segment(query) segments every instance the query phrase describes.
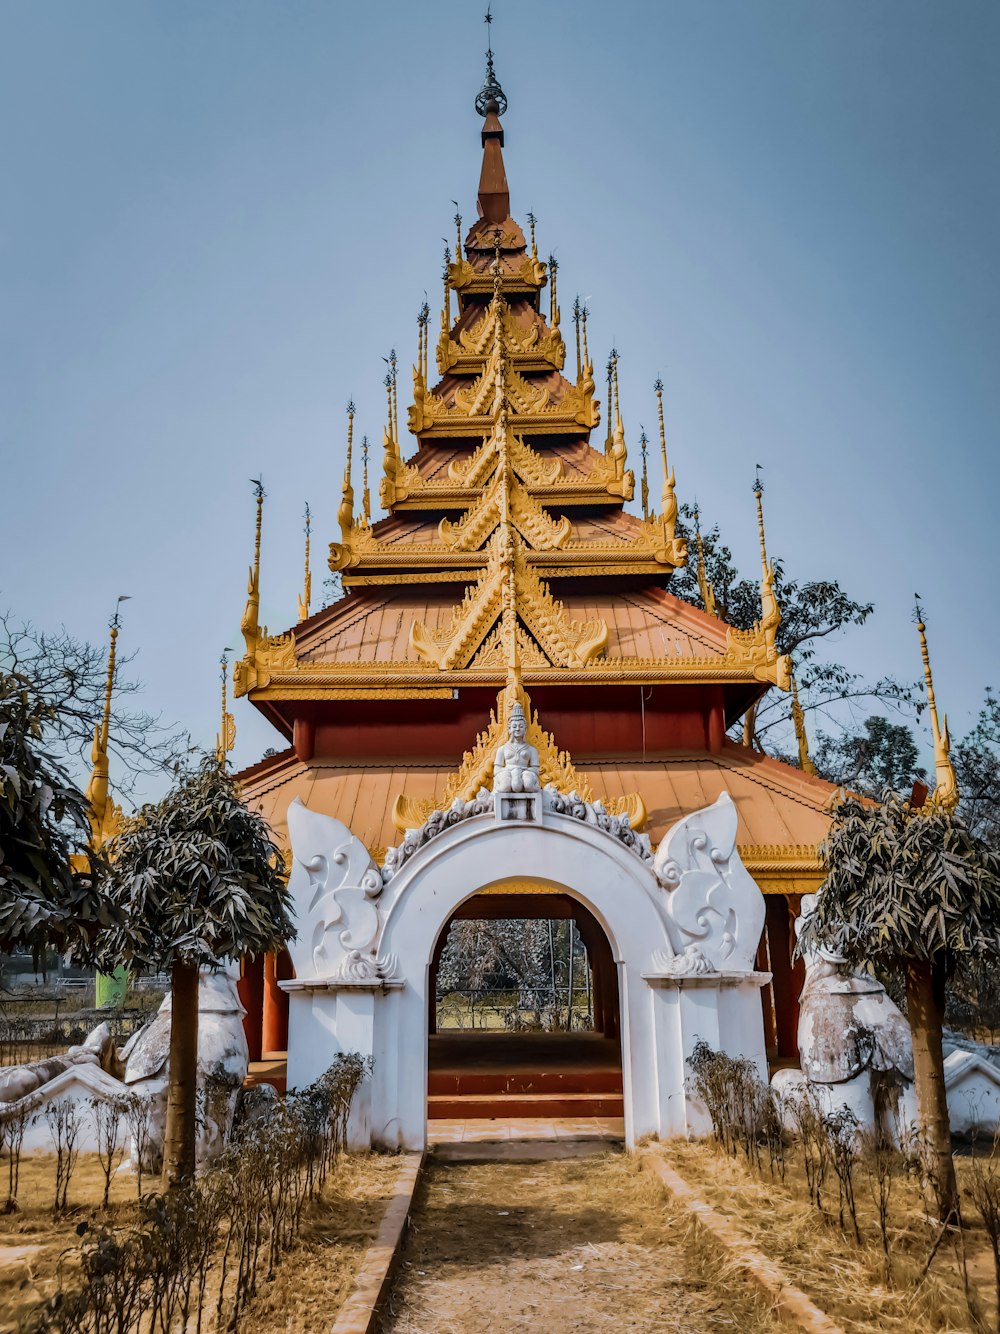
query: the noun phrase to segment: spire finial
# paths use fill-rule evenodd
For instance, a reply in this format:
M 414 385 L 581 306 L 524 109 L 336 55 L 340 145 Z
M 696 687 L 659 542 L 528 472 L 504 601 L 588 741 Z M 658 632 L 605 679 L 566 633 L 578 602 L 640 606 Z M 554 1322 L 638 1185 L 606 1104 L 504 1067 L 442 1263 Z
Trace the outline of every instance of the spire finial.
M 227 709 L 228 659 L 228 654 L 232 651 L 228 646 L 223 650 L 220 661 L 221 697 L 221 709 L 220 730 L 216 738 L 216 758 L 220 768 L 226 769 L 228 752 L 232 750 L 235 744 L 236 730 L 234 717 Z
M 573 316 L 575 329 L 577 380 L 579 382 L 582 370 L 581 355 L 581 315 L 582 309 L 579 295 L 574 297 L 573 312 Z
M 535 231 L 537 219 L 532 210 L 527 215 L 530 231 L 531 254 L 533 259 L 537 259 L 537 255 L 536 236 Z
M 704 548 L 700 528 L 700 516 L 696 501 L 693 513 L 698 554 L 697 573 L 697 580 L 705 611 L 713 617 L 716 613 L 716 608 L 714 588 L 707 576 Z
M 762 503 L 763 487 L 760 476 L 761 465 L 757 464 L 755 481 L 753 487 L 756 503 L 763 576 L 767 577 L 769 569 L 767 554 L 763 508 Z
M 120 627 L 120 603 L 129 599 L 129 595 L 119 595 L 113 615 L 109 622 L 109 646 L 104 701 L 101 722 L 95 725 L 91 755 L 92 759 L 92 771 L 85 793 L 89 806 L 89 817 L 91 828 L 91 844 L 97 850 L 112 831 L 109 815 L 113 815 L 114 807 L 109 805 L 109 760 L 108 753 L 111 710 L 116 664 L 116 643 Z
M 492 47 L 492 27 L 493 17 L 489 6 L 483 18 L 488 30 L 488 48 L 486 53 L 487 65 L 485 80 L 475 100 L 475 107 L 479 115 L 485 118 L 491 112 L 498 116 L 503 116 L 507 109 L 507 99 L 495 74 Z
M 613 392 L 614 350 L 613 348 L 606 365 L 608 413 L 607 432 L 605 443 L 606 454 L 610 457 L 613 441 L 614 419 L 613 405 L 614 401 Z
M 362 510 L 365 522 L 370 522 L 371 516 L 371 501 L 368 474 L 369 446 L 367 435 L 363 435 L 362 442 L 363 476 Z
M 657 398 L 657 406 L 663 480 L 661 499 L 661 512 L 665 523 L 676 524 L 677 504 L 675 493 L 675 474 L 668 466 L 665 438 L 665 428 L 663 404 L 663 378 L 658 377 L 654 385 Z
M 298 600 L 298 618 L 300 622 L 308 618 L 310 613 L 311 591 L 310 549 L 311 533 L 311 510 L 308 502 L 306 502 L 304 513 L 304 532 L 305 536 L 303 593 Z
M 585 372 L 591 369 L 587 337 L 587 323 L 589 312 L 585 302 L 584 302 L 581 309 L 581 332 L 583 367 Z
M 458 208 L 457 202 L 453 201 L 456 205 L 456 210 L 453 219 L 456 229 L 456 244 L 455 255 L 456 261 L 461 261 L 462 255 L 462 216 Z
M 341 530 L 343 544 L 349 546 L 354 522 L 353 510 L 354 496 L 352 482 L 352 448 L 355 407 L 352 399 L 347 404 L 348 425 L 346 461 L 342 487 L 342 498 L 338 513 L 338 520 Z
M 397 453 L 399 436 L 398 431 L 398 410 L 397 387 L 398 362 L 394 347 L 390 352 L 388 362 L 391 381 L 391 432 L 393 439 L 397 444 Z M 353 415 L 353 404 L 351 410 Z
M 261 478 L 250 479 L 254 490 L 256 508 L 254 556 L 248 579 L 248 596 L 241 622 L 241 631 L 245 640 L 247 658 L 253 659 L 256 651 L 259 628 L 259 584 L 263 502 L 266 494 Z
M 809 755 L 808 740 L 805 725 L 804 712 L 799 701 L 796 677 L 792 671 L 790 677 L 792 701 L 791 706 L 792 717 L 798 749 L 800 771 L 816 776 L 816 768 Z
M 557 298 L 557 290 L 556 286 L 558 267 L 558 262 L 553 254 L 549 254 L 548 266 L 551 279 L 550 294 L 550 324 L 554 330 L 559 327 L 560 315 Z
M 643 520 L 648 522 L 649 516 L 648 455 L 648 440 L 645 430 L 641 426 L 641 433 L 639 439 L 642 462 L 641 491 L 641 503 Z
M 932 806 L 950 812 L 956 808 L 960 796 L 957 778 L 950 756 L 950 734 L 946 715 L 939 721 L 926 633 L 926 627 L 920 597 L 915 594 L 915 613 L 920 645 L 934 746 L 936 781 L 935 789 L 928 801 Z

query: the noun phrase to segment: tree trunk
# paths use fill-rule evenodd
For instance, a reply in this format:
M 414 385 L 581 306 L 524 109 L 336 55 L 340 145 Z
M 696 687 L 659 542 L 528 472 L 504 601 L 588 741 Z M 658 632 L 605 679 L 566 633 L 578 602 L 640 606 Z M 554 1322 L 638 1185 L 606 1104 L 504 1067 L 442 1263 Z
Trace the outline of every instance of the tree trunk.
M 161 1191 L 165 1192 L 191 1180 L 195 1172 L 196 1119 L 197 1107 L 198 1003 L 199 970 L 197 966 L 176 962 L 172 966 L 171 987 L 172 994 L 168 1097 L 161 1182 Z
M 956 1221 L 958 1217 L 958 1194 L 951 1148 L 951 1134 L 944 1079 L 942 1041 L 945 971 L 944 966 L 924 959 L 910 959 L 906 968 L 906 988 L 908 1015 L 912 1038 L 915 1087 L 921 1131 L 928 1160 L 927 1165 L 937 1197 L 942 1221 Z

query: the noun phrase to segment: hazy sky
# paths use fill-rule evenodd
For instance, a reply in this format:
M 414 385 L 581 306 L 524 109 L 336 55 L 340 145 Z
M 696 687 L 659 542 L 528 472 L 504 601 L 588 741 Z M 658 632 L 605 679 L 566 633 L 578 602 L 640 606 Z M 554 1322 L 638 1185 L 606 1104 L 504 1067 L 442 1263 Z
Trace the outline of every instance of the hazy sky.
M 452 198 L 472 220 L 481 151 L 473 100 L 483 77 L 484 30 L 479 4 L 294 0 L 3 0 L 0 4 L 0 482 L 4 503 L 0 602 L 46 626 L 101 641 L 118 593 L 128 593 L 121 643 L 139 648 L 146 707 L 183 722 L 208 746 L 217 727 L 217 655 L 239 638 L 254 515 L 249 478 L 262 473 L 267 488 L 261 614 L 273 631 L 292 624 L 301 580 L 303 502 L 313 505 L 316 592 L 337 523 L 347 397 L 357 400 L 359 430 L 381 439 L 383 354 L 398 348 L 407 392 L 420 302 L 439 310 L 442 238 L 452 239 Z M 505 154 L 514 216 L 537 213 L 541 252 L 557 254 L 564 324 L 576 291 L 588 298 L 595 361 L 617 340 L 628 443 L 656 423 L 652 381 L 662 372 L 679 497 L 698 500 L 748 568 L 754 567 L 753 465 L 764 465 L 770 544 L 792 575 L 838 578 L 851 594 L 877 602 L 875 620 L 830 649 L 867 673 L 917 674 L 911 594 L 925 597 L 940 696 L 959 735 L 972 721 L 987 682 L 1000 685 L 995 548 L 1000 408 L 1000 6 L 993 0 L 674 0 L 656 4 L 497 0 L 493 30 L 497 72 L 510 100 Z M 251 762 L 279 737 L 243 702 L 236 704 L 238 765 Z

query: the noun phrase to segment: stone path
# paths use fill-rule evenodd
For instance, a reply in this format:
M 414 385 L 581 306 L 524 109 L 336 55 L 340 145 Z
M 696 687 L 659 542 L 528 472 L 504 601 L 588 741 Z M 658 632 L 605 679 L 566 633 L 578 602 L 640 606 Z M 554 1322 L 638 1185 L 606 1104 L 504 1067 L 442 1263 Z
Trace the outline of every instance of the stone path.
M 591 1143 L 585 1146 L 586 1156 L 527 1161 L 533 1146 L 498 1145 L 492 1160 L 472 1162 L 430 1160 L 415 1200 L 396 1284 L 381 1325 L 381 1334 L 504 1334 L 508 1332 L 631 1331 L 696 1334 L 721 1331 L 755 1334 L 777 1328 L 755 1305 L 755 1295 L 738 1279 L 726 1281 L 718 1257 L 693 1248 L 688 1227 L 633 1158 Z M 490 1149 L 483 1144 L 479 1157 L 490 1159 Z M 534 1157 L 541 1158 L 544 1146 L 534 1146 Z

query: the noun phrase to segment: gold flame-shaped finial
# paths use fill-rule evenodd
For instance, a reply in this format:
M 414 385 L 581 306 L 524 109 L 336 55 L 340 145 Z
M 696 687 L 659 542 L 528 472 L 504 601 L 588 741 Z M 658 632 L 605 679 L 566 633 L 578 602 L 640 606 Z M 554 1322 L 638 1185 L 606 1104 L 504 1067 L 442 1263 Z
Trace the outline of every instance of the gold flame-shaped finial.
M 697 580 L 704 607 L 707 613 L 714 616 L 716 612 L 716 603 L 713 585 L 707 576 L 704 548 L 700 527 L 700 515 L 696 504 L 693 514 L 698 555 L 697 568 Z
M 241 623 L 241 629 L 245 642 L 247 656 L 252 659 L 255 653 L 259 636 L 259 607 L 260 603 L 259 586 L 263 503 L 266 494 L 263 486 L 262 479 L 251 479 L 254 490 L 256 508 L 254 556 L 248 579 L 248 595 Z
M 804 711 L 799 701 L 797 682 L 793 671 L 790 675 L 791 691 L 791 711 L 797 744 L 800 770 L 811 775 L 816 775 L 816 768 L 809 755 L 808 740 L 805 724 Z
M 362 442 L 363 477 L 362 510 L 365 521 L 370 523 L 371 515 L 371 500 L 368 474 L 369 444 L 367 435 L 363 435 Z
M 642 463 L 641 486 L 641 504 L 643 520 L 647 522 L 650 516 L 649 511 L 648 459 L 648 439 L 645 431 L 642 427 L 639 439 Z
M 919 636 L 934 747 L 935 771 L 936 779 L 935 788 L 927 803 L 931 807 L 950 812 L 954 811 L 958 804 L 960 795 L 956 773 L 950 757 L 950 737 L 947 715 L 943 716 L 939 723 L 924 617 L 919 595 L 915 599 L 917 628 Z
M 298 618 L 300 622 L 308 618 L 310 609 L 311 595 L 310 545 L 311 535 L 311 511 L 307 501 L 305 505 L 304 518 L 305 550 L 304 555 L 304 577 L 303 592 L 298 601 Z
M 231 650 L 227 647 L 223 652 L 220 659 L 221 705 L 220 729 L 217 735 L 215 752 L 217 761 L 221 768 L 226 769 L 228 753 L 234 748 L 236 734 L 235 717 L 227 710 L 228 662 L 228 655 Z
M 104 700 L 101 721 L 95 725 L 91 754 L 92 770 L 85 793 L 89 806 L 88 816 L 91 828 L 91 845 L 96 851 L 114 832 L 121 817 L 117 806 L 109 800 L 109 745 L 111 712 L 116 664 L 116 647 L 120 626 L 120 603 L 128 599 L 128 595 L 120 595 L 116 604 L 116 610 L 109 624 L 109 645 Z
M 657 406 L 663 482 L 661 496 L 661 521 L 664 527 L 665 538 L 672 540 L 675 532 L 678 512 L 678 505 L 675 492 L 675 473 L 668 465 L 665 438 L 665 425 L 663 405 L 663 380 L 658 377 L 654 385 L 657 398 Z
M 349 546 L 354 522 L 353 510 L 354 496 L 352 481 L 352 448 L 355 407 L 352 399 L 347 406 L 348 425 L 346 462 L 342 487 L 342 498 L 338 513 L 338 520 L 341 530 L 343 544 Z

